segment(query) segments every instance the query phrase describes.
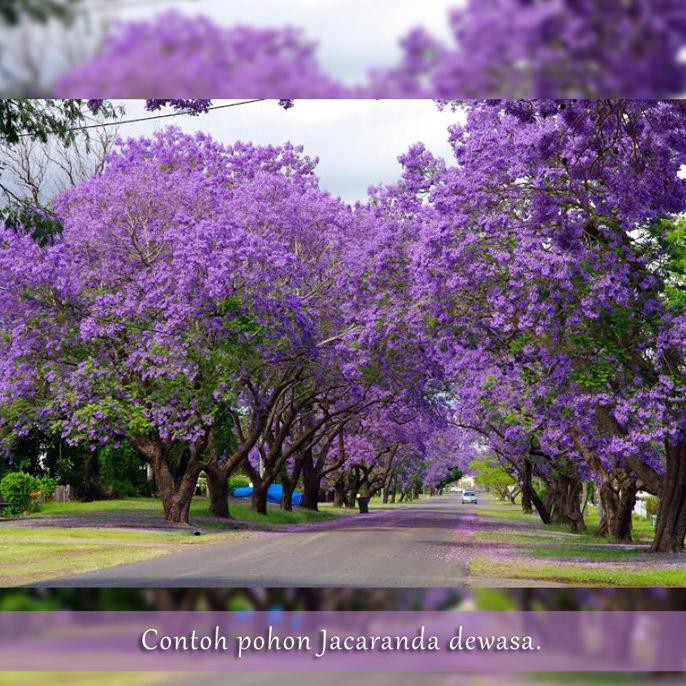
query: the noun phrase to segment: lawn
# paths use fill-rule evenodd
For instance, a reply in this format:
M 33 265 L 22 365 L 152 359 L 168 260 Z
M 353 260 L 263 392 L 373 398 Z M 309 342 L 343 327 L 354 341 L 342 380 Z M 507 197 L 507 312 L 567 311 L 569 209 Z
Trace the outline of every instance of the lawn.
M 219 520 L 209 514 L 207 498 L 195 497 L 191 507 L 192 528 L 163 528 L 161 501 L 147 498 L 90 502 L 46 503 L 40 512 L 29 516 L 30 521 L 0 524 L 0 586 L 7 587 L 23 585 L 123 564 L 142 561 L 180 550 L 184 545 L 203 545 L 238 539 L 249 534 L 250 530 L 277 530 L 282 527 L 335 520 L 345 513 L 353 514 L 357 511 L 334 508 L 332 504 L 322 504 L 320 513 L 298 508 L 288 513 L 275 506 L 269 506 L 267 515 L 259 515 L 251 510 L 249 503 L 230 503 L 231 520 Z M 380 499 L 373 499 L 370 510 L 380 510 L 385 508 Z M 194 536 L 196 530 L 204 535 Z
M 269 507 L 267 515 L 260 515 L 251 510 L 248 503 L 232 503 L 230 507 L 231 520 L 222 520 L 212 517 L 209 511 L 209 500 L 204 497 L 194 497 L 191 506 L 191 522 L 196 521 L 200 528 L 224 529 L 235 528 L 236 524 L 243 522 L 280 525 L 297 524 L 334 519 L 338 516 L 338 512 L 329 507 L 320 512 L 315 512 L 296 508 L 291 512 L 284 511 L 275 506 Z M 88 515 L 110 521 L 118 515 L 146 514 L 163 518 L 161 501 L 151 498 L 136 498 L 132 499 L 90 502 L 46 503 L 40 512 L 32 516 L 36 518 L 56 516 Z
M 501 502 L 486 494 L 486 502 L 478 507 L 478 513 L 479 517 L 503 519 L 504 518 L 529 523 L 538 527 L 547 535 L 552 536 L 554 532 L 562 534 L 569 534 L 568 528 L 564 525 L 543 525 L 537 513 L 527 514 L 523 513 L 519 504 L 514 505 L 508 502 Z M 584 517 L 587 527 L 586 533 L 574 535 L 578 542 L 584 543 L 597 542 L 607 543 L 607 539 L 596 535 L 599 522 L 599 513 L 597 508 L 590 506 Z M 652 541 L 654 530 L 652 523 L 648 520 L 634 515 L 633 520 L 634 543 L 643 544 L 648 544 Z
M 85 672 L 81 673 L 75 672 L 63 673 L 27 672 L 23 673 L 15 672 L 0 672 L 0 686 L 90 686 L 94 684 L 101 686 L 146 686 L 169 681 L 169 675 L 152 673 L 91 673 Z
M 156 529 L 163 524 L 161 503 L 156 499 L 136 499 L 90 502 L 46 503 L 41 512 L 30 516 L 31 522 L 22 521 L 19 525 L 0 525 L 0 586 L 7 587 L 24 585 L 41 581 L 149 559 L 180 550 L 184 545 L 203 545 L 238 539 L 248 534 L 236 528 L 246 529 L 254 525 L 259 529 L 334 519 L 339 515 L 333 511 L 313 512 L 297 509 L 292 512 L 284 512 L 275 507 L 270 508 L 266 517 L 252 512 L 248 504 L 236 504 L 230 509 L 233 519 L 225 521 L 209 517 L 207 498 L 194 499 L 190 517 L 197 522 L 194 528 Z M 193 535 L 196 528 L 204 532 L 202 536 Z
M 195 545 L 239 538 L 242 534 L 235 532 L 224 532 L 197 538 L 188 531 L 158 532 L 146 532 L 88 527 L 80 528 L 51 527 L 0 527 L 0 585 L 5 587 L 18 586 L 77 573 L 83 573 L 107 567 L 146 560 L 179 550 L 182 545 Z
M 556 563 L 543 563 L 535 561 L 517 560 L 500 561 L 489 558 L 473 558 L 469 564 L 470 575 L 498 579 L 506 578 L 515 579 L 538 580 L 570 584 L 608 587 L 613 586 L 626 587 L 630 586 L 647 587 L 686 587 L 686 565 L 665 567 L 660 567 L 657 561 L 651 565 L 639 568 L 628 566 L 606 565 L 598 564 L 588 565 Z
M 337 519 L 340 515 L 357 513 L 357 509 L 337 508 L 331 503 L 320 503 L 318 512 L 297 508 L 290 512 L 282 510 L 276 505 L 269 505 L 267 515 L 261 515 L 253 511 L 248 502 L 240 503 L 232 502 L 230 506 L 231 520 L 222 520 L 212 517 L 209 511 L 209 500 L 205 497 L 196 496 L 191 503 L 191 523 L 195 519 L 201 523 L 201 528 L 215 528 L 219 529 L 234 528 L 236 523 L 256 523 L 268 525 L 284 525 L 303 524 Z M 38 518 L 50 516 L 87 515 L 109 519 L 116 515 L 128 515 L 139 513 L 162 516 L 162 506 L 160 500 L 149 498 L 134 498 L 130 499 L 90 502 L 46 503 L 40 512 L 31 517 Z M 384 504 L 379 497 L 371 499 L 369 506 L 370 512 L 401 507 L 425 501 L 428 496 L 423 496 L 418 500 L 408 503 Z
M 565 526 L 543 525 L 539 517 L 522 513 L 520 506 L 497 501 L 487 494 L 477 511 L 477 519 L 491 524 L 502 523 L 496 531 L 480 531 L 477 535 L 481 549 L 469 562 L 469 573 L 487 583 L 491 578 L 496 585 L 501 579 L 516 579 L 577 585 L 614 586 L 686 586 L 686 556 L 654 556 L 647 551 L 653 535 L 653 526 L 649 520 L 634 516 L 634 542 L 629 545 L 612 543 L 597 534 L 599 516 L 597 508 L 591 507 L 586 514 L 587 531 L 582 534 L 571 534 Z M 488 543 L 494 547 L 492 552 L 487 549 Z

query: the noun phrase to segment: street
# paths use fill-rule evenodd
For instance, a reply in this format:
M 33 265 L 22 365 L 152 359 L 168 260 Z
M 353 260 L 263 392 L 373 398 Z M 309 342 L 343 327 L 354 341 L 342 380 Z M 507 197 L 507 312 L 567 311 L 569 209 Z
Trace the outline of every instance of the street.
M 463 505 L 456 496 L 442 496 L 427 502 L 311 526 L 292 529 L 284 533 L 259 534 L 242 541 L 196 546 L 189 550 L 138 563 L 118 566 L 56 580 L 47 580 L 39 585 L 53 587 L 243 587 L 254 586 L 277 587 L 302 586 L 415 587 L 441 587 L 462 585 L 468 573 L 466 560 L 461 550 L 457 532 L 474 517 L 475 505 Z

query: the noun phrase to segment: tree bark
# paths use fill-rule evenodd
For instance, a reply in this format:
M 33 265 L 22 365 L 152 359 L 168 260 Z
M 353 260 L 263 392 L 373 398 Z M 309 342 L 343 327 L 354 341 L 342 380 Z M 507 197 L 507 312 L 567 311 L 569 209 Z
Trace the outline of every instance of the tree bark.
M 222 470 L 207 466 L 204 470 L 207 478 L 208 492 L 210 500 L 209 510 L 214 517 L 226 519 L 230 517 L 229 508 L 229 494 L 228 477 Z
M 268 484 L 253 484 L 253 491 L 251 501 L 251 509 L 259 514 L 266 515 L 267 513 L 267 498 Z
M 573 533 L 581 533 L 585 531 L 586 527 L 581 510 L 581 495 L 582 485 L 579 479 L 574 476 L 565 475 L 551 480 L 550 489 L 548 496 L 547 509 L 550 514 L 551 522 L 568 525 Z
M 282 475 L 282 486 L 281 509 L 287 512 L 292 512 L 293 508 L 292 496 L 295 489 L 295 482 L 288 478 Z
M 599 508 L 600 513 L 599 518 L 598 535 L 603 536 L 609 536 L 611 526 L 611 522 L 615 516 L 617 505 L 617 496 L 609 480 L 603 479 L 598 490 L 598 495 L 600 503 Z
M 583 481 L 581 499 L 582 497 L 582 504 L 581 511 L 583 516 L 586 517 L 588 511 L 588 507 L 591 496 L 591 489 L 590 485 L 588 481 Z
M 620 495 L 619 506 L 614 526 L 611 530 L 611 537 L 620 542 L 626 542 L 630 543 L 632 540 L 633 518 L 633 511 L 636 504 L 636 496 L 638 488 L 634 486 L 622 490 Z
M 339 508 L 343 508 L 345 504 L 345 499 L 346 491 L 344 479 L 341 475 L 334 484 L 334 507 Z
M 545 504 L 533 487 L 530 491 L 531 500 L 541 520 L 545 524 L 551 524 L 551 519 L 550 514 Z
M 346 491 L 345 504 L 347 508 L 354 509 L 357 504 L 357 496 L 360 491 L 362 480 L 360 473 L 360 467 L 356 464 L 353 469 L 348 472 L 346 483 Z
M 533 514 L 532 492 L 533 490 L 532 479 L 532 463 L 525 457 L 521 475 L 521 491 L 522 495 L 521 499 L 522 511 L 526 514 Z
M 156 480 L 163 505 L 165 520 L 174 523 L 189 524 L 190 504 L 196 488 L 200 470 L 200 466 L 185 471 L 177 483 L 172 472 L 167 463 L 163 462 L 157 469 L 154 468 Z
M 602 512 L 597 533 L 620 542 L 632 542 L 632 516 L 636 501 L 636 496 L 638 489 L 637 482 L 635 478 L 623 470 L 616 470 L 603 475 L 603 480 L 599 488 L 599 497 L 602 503 Z
M 274 481 L 277 475 L 271 472 L 271 470 L 263 468 L 258 470 L 248 461 L 246 461 L 244 468 L 251 481 L 253 490 L 251 500 L 251 509 L 258 514 L 267 515 L 267 500 L 268 488 Z
M 357 489 L 353 489 L 346 492 L 345 507 L 349 509 L 353 509 L 356 507 Z
M 309 453 L 303 459 L 302 466 L 303 494 L 302 507 L 307 510 L 318 511 L 319 494 L 321 482 L 314 467 L 310 448 Z
M 172 458 L 172 452 L 175 447 L 177 451 L 181 447 L 161 440 L 157 437 L 145 437 L 131 436 L 128 441 L 151 466 L 159 496 L 162 502 L 165 520 L 174 523 L 189 524 L 190 505 L 197 486 L 198 478 L 202 468 L 199 458 L 207 446 L 206 438 L 184 448 L 183 454 L 177 464 Z
M 228 502 L 228 480 L 230 476 L 243 462 L 247 462 L 247 456 L 256 443 L 264 426 L 266 413 L 263 408 L 252 412 L 248 429 L 244 431 L 236 417 L 234 427 L 239 436 L 240 442 L 231 455 L 226 458 L 223 454 L 222 446 L 218 444 L 216 436 L 212 433 L 208 436 L 208 442 L 204 469 L 208 477 L 208 490 L 210 498 L 210 512 L 220 518 L 226 518 L 230 516 Z
M 292 498 L 295 488 L 295 484 L 291 482 L 287 486 L 286 482 L 282 484 L 282 494 L 281 509 L 288 512 L 293 512 L 293 505 Z
M 666 470 L 661 493 L 654 541 L 650 551 L 659 553 L 678 552 L 684 550 L 684 541 L 686 537 L 686 440 L 674 445 L 667 442 L 666 449 Z

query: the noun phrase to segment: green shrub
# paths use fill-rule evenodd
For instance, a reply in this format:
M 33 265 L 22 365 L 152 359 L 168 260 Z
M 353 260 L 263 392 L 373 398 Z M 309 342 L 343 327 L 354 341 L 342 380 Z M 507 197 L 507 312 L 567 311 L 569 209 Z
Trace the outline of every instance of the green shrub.
M 45 475 L 38 480 L 38 490 L 43 501 L 50 500 L 53 496 L 58 483 L 58 479 Z
M 117 479 L 111 479 L 102 483 L 103 494 L 108 499 L 121 499 L 137 497 L 141 495 L 140 489 L 129 481 Z
M 149 488 L 144 464 L 139 456 L 127 442 L 116 448 L 112 446 L 101 448 L 98 452 L 99 485 L 101 489 L 101 495 L 108 499 L 127 498 L 149 494 Z
M 7 509 L 10 514 L 18 515 L 28 512 L 36 511 L 40 509 L 39 500 L 41 494 L 39 480 L 32 476 L 23 472 L 11 472 L 4 477 L 0 483 L 0 493 L 4 501 L 8 503 Z
M 657 516 L 659 508 L 659 500 L 656 496 L 651 496 L 646 499 L 646 512 L 648 516 Z
M 244 475 L 240 474 L 236 474 L 229 477 L 228 483 L 229 487 L 229 493 L 232 493 L 234 489 L 239 488 L 250 487 L 250 482 L 249 478 Z

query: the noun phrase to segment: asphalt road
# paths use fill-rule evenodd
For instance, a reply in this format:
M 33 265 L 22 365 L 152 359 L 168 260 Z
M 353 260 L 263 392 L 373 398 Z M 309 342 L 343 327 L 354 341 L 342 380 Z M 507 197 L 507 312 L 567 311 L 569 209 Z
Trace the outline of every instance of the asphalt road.
M 229 683 L 233 686 L 273 686 L 277 683 L 281 686 L 319 686 L 324 682 L 329 686 L 416 686 L 420 678 L 423 686 L 473 686 L 474 678 L 469 675 L 425 673 L 418 674 L 406 673 L 355 673 L 291 672 L 281 673 L 277 682 L 274 673 L 246 673 L 232 672 L 219 674 L 197 674 L 175 676 L 164 682 L 163 686 L 225 686 Z M 479 683 L 487 686 L 509 682 L 508 675 L 500 675 L 490 680 L 481 676 Z
M 47 580 L 38 585 L 46 587 L 308 587 L 447 587 L 463 585 L 468 573 L 463 547 L 458 540 L 458 530 L 472 519 L 476 506 L 462 504 L 457 496 L 444 496 L 422 503 L 288 531 L 251 536 L 245 540 L 190 547 L 186 550 L 138 563 L 118 566 L 56 580 Z

